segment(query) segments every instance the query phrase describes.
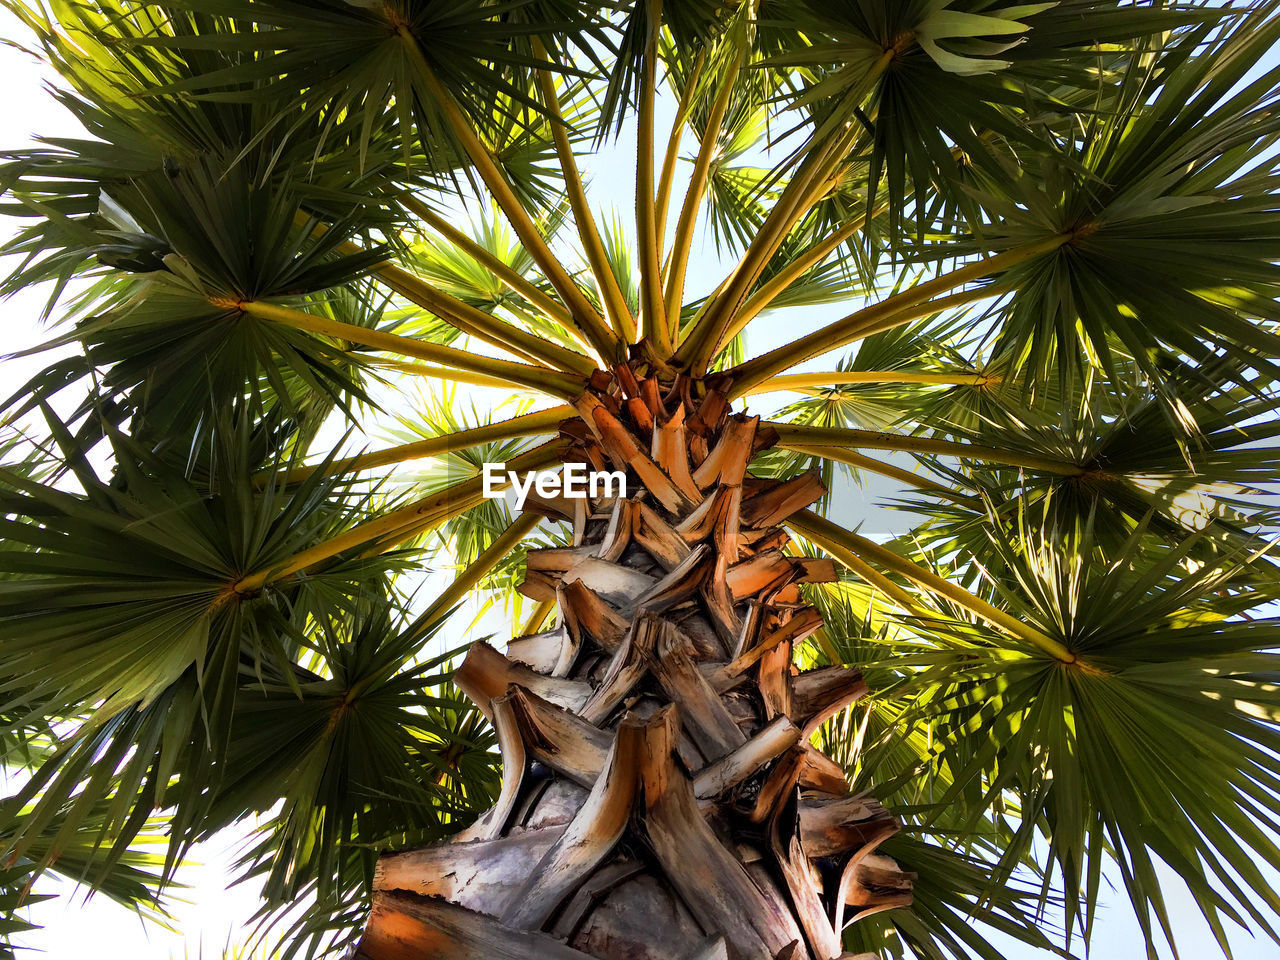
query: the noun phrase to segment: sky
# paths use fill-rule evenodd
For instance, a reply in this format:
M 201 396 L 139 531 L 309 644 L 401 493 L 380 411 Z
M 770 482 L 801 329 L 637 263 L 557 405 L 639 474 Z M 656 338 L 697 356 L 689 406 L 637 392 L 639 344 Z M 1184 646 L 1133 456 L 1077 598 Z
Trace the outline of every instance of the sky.
M 219 956 L 222 944 L 244 940 L 258 900 L 251 884 L 230 886 L 237 850 L 244 842 L 247 832 L 198 846 L 178 877 L 187 887 L 171 894 L 171 930 L 142 922 L 136 915 L 100 896 L 86 900 L 69 882 L 41 880 L 35 892 L 57 894 L 56 899 L 33 907 L 31 917 L 44 928 L 18 940 L 54 960 L 92 955 L 96 960 L 163 960 Z M 33 133 L 76 136 L 79 129 L 43 88 L 48 77 L 30 56 L 12 46 L 0 45 L 0 86 L 5 98 L 0 114 L 0 151 L 28 144 Z M 833 498 L 844 521 L 862 522 L 862 532 L 884 537 L 907 528 L 908 518 L 877 503 L 897 488 L 872 481 L 866 488 L 845 482 Z M 1129 960 L 1140 956 L 1142 939 L 1121 892 L 1104 900 L 1091 953 L 1092 960 Z M 607 155 L 583 162 L 593 181 L 592 199 L 606 198 L 622 214 L 632 209 L 634 184 L 628 177 L 635 146 L 625 135 Z M 1168 886 L 1181 956 L 1209 960 L 1222 955 L 1193 903 L 1175 881 Z M 37 321 L 44 299 L 24 292 L 0 305 L 5 326 L 4 349 L 13 352 L 40 342 L 48 336 Z M 808 310 L 799 323 L 788 313 L 786 323 L 764 320 L 752 326 L 751 352 L 772 348 L 849 311 L 848 304 Z M 9 358 L 0 363 L 0 396 L 8 396 L 49 358 Z M 1275 960 L 1280 951 L 1273 943 L 1255 942 L 1239 931 L 1231 938 L 1236 960 Z M 709 245 L 696 255 L 690 275 L 712 287 L 722 272 Z M 1046 955 L 993 935 L 1008 960 L 1039 960 Z M 0 39 L 27 42 L 21 27 L 8 11 L 0 10 Z M 776 405 L 778 397 L 752 398 L 757 408 Z M 0 238 L 11 235 L 12 225 L 0 220 Z M 829 359 L 809 363 L 811 369 L 829 369 Z M 12 269 L 0 261 L 0 273 Z M 450 644 L 466 638 L 461 631 Z M 1280 873 L 1269 872 L 1280 884 Z

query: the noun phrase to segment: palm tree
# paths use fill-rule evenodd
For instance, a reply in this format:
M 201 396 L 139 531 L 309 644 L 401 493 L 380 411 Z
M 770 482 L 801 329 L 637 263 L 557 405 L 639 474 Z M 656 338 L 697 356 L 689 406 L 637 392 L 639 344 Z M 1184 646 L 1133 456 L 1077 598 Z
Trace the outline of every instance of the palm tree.
M 264 821 L 242 862 L 289 957 L 352 950 L 366 958 L 781 958 L 1002 956 L 989 931 L 1062 953 L 1089 938 L 1106 884 L 1122 884 L 1153 955 L 1171 928 L 1169 867 L 1226 949 L 1228 922 L 1276 939 L 1280 898 L 1257 863 L 1280 863 L 1280 715 L 1268 487 L 1277 477 L 1280 218 L 1276 214 L 1278 3 L 964 0 L 648 0 L 592 5 L 570 0 L 191 0 L 160 4 L 8 1 L 65 82 L 58 96 L 89 134 L 6 155 L 0 186 L 21 226 L 5 293 L 44 283 L 61 324 L 48 367 L 6 401 L 0 663 L 6 759 L 22 784 L 3 804 L 9 916 L 35 877 L 58 870 L 131 905 L 152 905 L 194 843 L 260 814 Z M 529 494 L 520 512 L 484 494 L 483 463 L 520 473 L 576 464 L 625 474 L 626 493 Z M 911 532 L 887 541 L 859 534 L 840 493 L 867 475 L 897 485 Z M 625 224 L 583 169 L 634 136 L 635 202 Z M 475 595 L 524 625 L 513 640 L 447 649 Z M 427 601 L 416 587 L 444 563 L 454 571 Z M 164 832 L 163 857 L 138 847 Z

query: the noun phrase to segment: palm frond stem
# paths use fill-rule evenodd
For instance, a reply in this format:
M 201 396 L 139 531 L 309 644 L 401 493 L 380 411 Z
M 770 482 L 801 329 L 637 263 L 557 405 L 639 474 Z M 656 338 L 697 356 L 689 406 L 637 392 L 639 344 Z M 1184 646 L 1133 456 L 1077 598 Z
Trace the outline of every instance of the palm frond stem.
M 411 337 L 406 337 L 332 319 L 292 308 L 260 301 L 244 301 L 232 302 L 214 298 L 210 302 L 225 308 L 237 309 L 247 314 L 317 334 L 364 345 L 376 349 L 438 363 L 463 370 L 491 376 L 566 399 L 578 396 L 585 380 L 557 370 L 485 356 Z
M 831 543 L 839 546 L 867 562 L 871 562 L 906 577 L 924 589 L 950 600 L 958 606 L 978 616 L 992 625 L 1029 643 L 1063 663 L 1074 664 L 1092 672 L 1097 670 L 1079 659 L 1075 653 L 1057 640 L 1029 624 L 1003 611 L 966 590 L 880 545 L 847 530 L 808 510 L 791 515 L 786 523 L 817 544 Z
M 741 395 L 750 395 L 778 391 L 807 391 L 813 388 L 836 387 L 849 384 L 904 383 L 927 385 L 962 385 L 981 386 L 992 381 L 987 375 L 975 373 L 895 370 L 882 370 L 862 371 L 850 370 L 778 375 L 754 386 Z
M 928 490 L 932 494 L 956 501 L 964 501 L 970 498 L 930 478 L 842 447 L 816 446 L 811 447 L 796 443 L 786 444 L 786 449 L 807 456 L 817 457 L 844 464 L 902 482 L 908 489 L 912 488 Z
M 793 229 L 825 193 L 824 184 L 840 166 L 861 133 L 858 123 L 851 120 L 823 138 L 821 146 L 807 153 L 794 175 L 787 183 L 731 275 L 729 284 L 718 294 L 702 319 L 693 329 L 677 355 L 677 364 L 696 373 L 702 372 L 715 354 L 715 345 L 722 341 L 724 332 L 768 263 Z M 885 51 L 872 65 L 854 92 L 847 97 L 848 102 L 858 103 L 899 53 L 896 47 Z
M 423 280 L 390 261 L 385 261 L 373 267 L 371 272 L 386 286 L 416 305 L 431 311 L 462 332 L 535 362 L 553 362 L 542 357 L 540 353 L 555 354 L 559 351 L 559 360 L 552 364 L 568 370 L 582 365 L 573 352 L 531 335 L 491 314 L 485 314 L 486 319 L 474 316 L 483 312 L 432 287 Z M 492 261 L 484 264 L 498 274 L 498 266 L 507 267 L 462 233 L 450 227 L 455 235 L 448 238 L 461 245 L 468 244 L 476 248 L 466 247 L 468 253 L 478 259 L 482 254 Z M 578 334 L 564 308 L 506 267 L 508 273 L 524 282 L 529 289 L 545 299 L 558 313 L 553 315 L 574 335 Z M 402 201 L 424 220 L 430 218 L 433 225 L 445 222 L 424 205 L 409 197 Z M 345 256 L 356 256 L 365 252 L 361 246 L 351 241 L 339 244 L 336 251 Z M 318 224 L 313 227 L 315 236 L 322 236 L 328 229 L 327 225 Z M 307 221 L 306 217 L 299 213 L 298 222 Z M 503 276 L 503 280 L 511 286 L 510 278 Z
M 871 565 L 860 556 L 819 530 L 804 533 L 807 539 L 845 566 L 868 585 L 876 589 L 889 598 L 904 611 L 917 616 L 925 616 L 918 598 Z M 796 530 L 802 530 L 800 524 L 792 523 Z
M 728 372 L 733 379 L 733 393 L 737 395 L 764 379 L 799 363 L 866 336 L 905 323 L 942 308 L 944 302 L 933 298 L 964 285 L 990 277 L 1028 260 L 1057 250 L 1072 239 L 1073 233 L 1064 233 L 1013 248 L 977 261 L 910 288 L 864 308 L 792 342 L 744 363 Z M 958 302 L 969 302 L 991 296 L 992 288 L 984 286 L 958 293 L 948 306 Z
M 286 483 L 300 482 L 322 469 L 327 474 L 346 474 L 409 461 L 434 457 L 452 451 L 500 441 L 555 432 L 559 423 L 575 414 L 575 409 L 567 404 L 470 429 L 361 454 L 333 461 L 327 464 L 303 466 L 289 470 L 283 478 Z
M 513 386 L 511 382 L 498 377 L 444 367 L 436 367 L 381 357 L 370 359 L 371 366 L 410 375 L 455 381 L 472 385 L 506 390 L 510 390 Z
M 360 524 L 294 555 L 241 577 L 230 587 L 230 592 L 242 595 L 255 593 L 270 583 L 276 582 L 353 549 L 375 543 L 381 548 L 402 543 L 479 504 L 484 498 L 482 477 L 478 475 L 455 483 L 406 505 Z M 556 438 L 513 459 L 507 466 L 517 472 L 537 469 L 555 463 L 564 451 L 566 443 Z
M 436 75 L 423 53 L 415 36 L 407 27 L 400 27 L 399 32 L 427 90 L 431 95 L 448 125 L 520 239 L 568 307 L 573 318 L 596 349 L 607 359 L 620 359 L 619 340 L 590 303 L 552 251 L 489 149 L 480 139 L 458 104 Z
M 655 232 L 661 252 L 665 244 L 666 228 L 680 144 L 682 140 L 685 125 L 706 61 L 705 49 L 698 54 L 686 80 L 685 87 L 678 102 L 659 177 L 656 204 L 656 227 Z M 667 316 L 671 318 L 674 314 L 668 297 L 667 302 Z
M 545 600 L 537 603 L 533 611 L 525 622 L 520 635 L 529 635 L 537 632 L 557 605 L 556 600 Z
M 532 362 L 545 364 L 565 372 L 589 376 L 597 367 L 597 363 L 587 356 L 531 333 L 442 291 L 412 274 L 397 267 L 388 267 L 380 272 L 381 279 L 408 299 L 466 333 L 476 336 L 502 349 L 521 356 Z M 566 328 L 577 334 L 571 324 Z
M 406 196 L 401 201 L 412 213 L 449 241 L 491 272 L 507 287 L 533 304 L 548 317 L 559 322 L 577 336 L 580 332 L 573 326 L 571 317 L 566 307 L 512 268 L 502 260 L 416 197 Z
M 727 280 L 710 301 L 701 318 L 692 327 L 676 355 L 676 364 L 696 374 L 704 372 L 739 307 L 789 233 L 821 196 L 815 188 L 825 182 L 838 163 L 847 138 L 841 137 L 834 143 L 828 143 L 807 156 L 769 211 L 763 223 Z
M 923 302 L 913 307 L 903 309 L 869 323 L 857 332 L 854 340 L 862 340 L 874 335 L 929 316 L 940 315 L 950 310 L 985 300 L 993 300 L 1013 290 L 1013 284 L 993 281 L 985 285 L 964 290 Z
M 864 215 L 850 220 L 838 230 L 805 250 L 762 285 L 746 301 L 736 313 L 719 340 L 721 344 L 732 340 L 757 316 L 794 283 L 819 264 L 842 244 L 863 228 L 868 218 Z
M 462 600 L 499 561 L 510 553 L 526 535 L 536 527 L 542 518 L 536 513 L 528 512 L 520 515 L 474 560 L 463 569 L 453 581 L 407 629 L 409 635 L 418 636 L 430 630 L 437 622 L 450 613 L 455 605 Z
M 741 62 L 740 57 L 735 57 L 711 107 L 677 221 L 666 280 L 665 305 L 668 316 L 677 318 L 683 299 L 686 275 L 693 245 L 695 228 L 709 179 L 719 133 L 733 93 L 734 84 Z
M 567 196 L 586 259 L 600 293 L 608 319 L 615 334 L 625 342 L 633 342 L 636 337 L 636 324 L 617 279 L 609 264 L 608 256 L 587 198 L 584 184 L 562 114 L 554 79 L 546 70 L 538 70 L 537 78 L 549 116 L 553 141 L 564 178 Z M 540 40 L 534 38 L 534 51 L 539 56 L 547 56 Z
M 943 455 L 972 460 L 982 460 L 1051 473 L 1063 476 L 1079 476 L 1087 472 L 1084 467 L 1071 462 L 983 445 L 854 428 L 822 427 L 786 422 L 774 422 L 769 424 L 779 434 L 779 446 L 789 450 L 799 446 L 811 453 L 816 449 L 842 448 L 873 449 L 931 455 Z
M 654 161 L 658 39 L 661 28 L 661 0 L 646 0 L 649 6 L 649 33 L 640 82 L 637 145 L 636 218 L 637 237 L 639 248 L 642 326 L 643 336 L 650 341 L 658 357 L 665 360 L 672 352 L 671 336 L 663 298 L 660 255 L 661 238 L 657 235 Z

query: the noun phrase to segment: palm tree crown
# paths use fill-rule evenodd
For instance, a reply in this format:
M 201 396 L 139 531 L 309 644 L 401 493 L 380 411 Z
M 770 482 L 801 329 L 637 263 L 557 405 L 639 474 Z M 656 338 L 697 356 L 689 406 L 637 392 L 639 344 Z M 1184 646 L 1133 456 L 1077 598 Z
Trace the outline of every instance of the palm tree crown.
M 604 891 L 651 870 L 677 918 L 635 957 L 1000 957 L 988 929 L 1050 951 L 1087 943 L 1104 885 L 1118 877 L 1152 954 L 1172 934 L 1166 866 L 1190 892 L 1225 951 L 1229 923 L 1279 941 L 1280 896 L 1256 864 L 1280 862 L 1280 714 L 1269 491 L 1280 467 L 1277 169 L 1280 4 L 1094 0 L 629 0 L 190 0 L 162 3 L 5 0 L 65 82 L 56 95 L 87 133 L 4 155 L 0 189 L 19 226 L 4 294 L 39 284 L 58 323 L 47 367 L 5 402 L 0 663 L 6 758 L 23 785 L 4 801 L 4 934 L 35 877 L 52 870 L 149 909 L 193 844 L 260 813 L 266 823 L 243 858 L 286 955 L 412 956 L 409 929 L 455 929 L 456 956 L 605 956 Z M 483 463 L 529 472 L 576 462 L 627 473 L 631 497 L 574 502 L 532 496 L 521 513 L 484 494 Z M 909 534 L 872 538 L 829 491 L 870 476 L 895 486 Z M 519 886 L 479 865 L 470 892 L 432 880 L 479 842 L 533 856 L 548 878 Z M 515 623 L 516 640 L 451 649 L 475 597 Z M 710 898 L 675 853 L 700 850 L 725 888 Z M 599 156 L 625 168 L 635 204 L 612 206 Z M 426 571 L 445 567 L 442 590 L 417 590 Z

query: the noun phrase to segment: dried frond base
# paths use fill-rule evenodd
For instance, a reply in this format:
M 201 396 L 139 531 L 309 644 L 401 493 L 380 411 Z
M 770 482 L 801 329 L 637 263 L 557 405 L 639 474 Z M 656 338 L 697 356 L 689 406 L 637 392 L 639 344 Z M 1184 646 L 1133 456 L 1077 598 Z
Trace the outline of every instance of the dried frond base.
M 753 418 L 727 415 L 724 396 L 711 389 L 695 404 L 693 384 L 660 382 L 629 371 L 577 400 L 582 422 L 565 425 L 581 457 L 628 471 L 632 496 L 559 511 L 575 523 L 575 546 L 531 552 L 523 591 L 532 598 L 557 600 L 561 617 L 554 629 L 512 641 L 505 655 L 484 642 L 473 646 L 455 679 L 497 727 L 507 772 L 499 801 L 478 823 L 448 843 L 382 857 L 377 873 L 375 908 L 360 953 L 368 960 L 423 958 L 676 960 L 840 960 L 842 928 L 866 915 L 910 903 L 912 876 L 875 850 L 900 824 L 874 800 L 850 795 L 842 770 L 806 742 L 818 725 L 868 692 L 858 671 L 840 666 L 796 673 L 792 650 L 823 625 L 819 613 L 804 604 L 796 584 L 833 579 L 831 562 L 789 555 L 779 524 L 823 495 L 822 484 L 810 473 L 783 483 L 759 480 L 746 472 L 753 454 L 774 440 Z

